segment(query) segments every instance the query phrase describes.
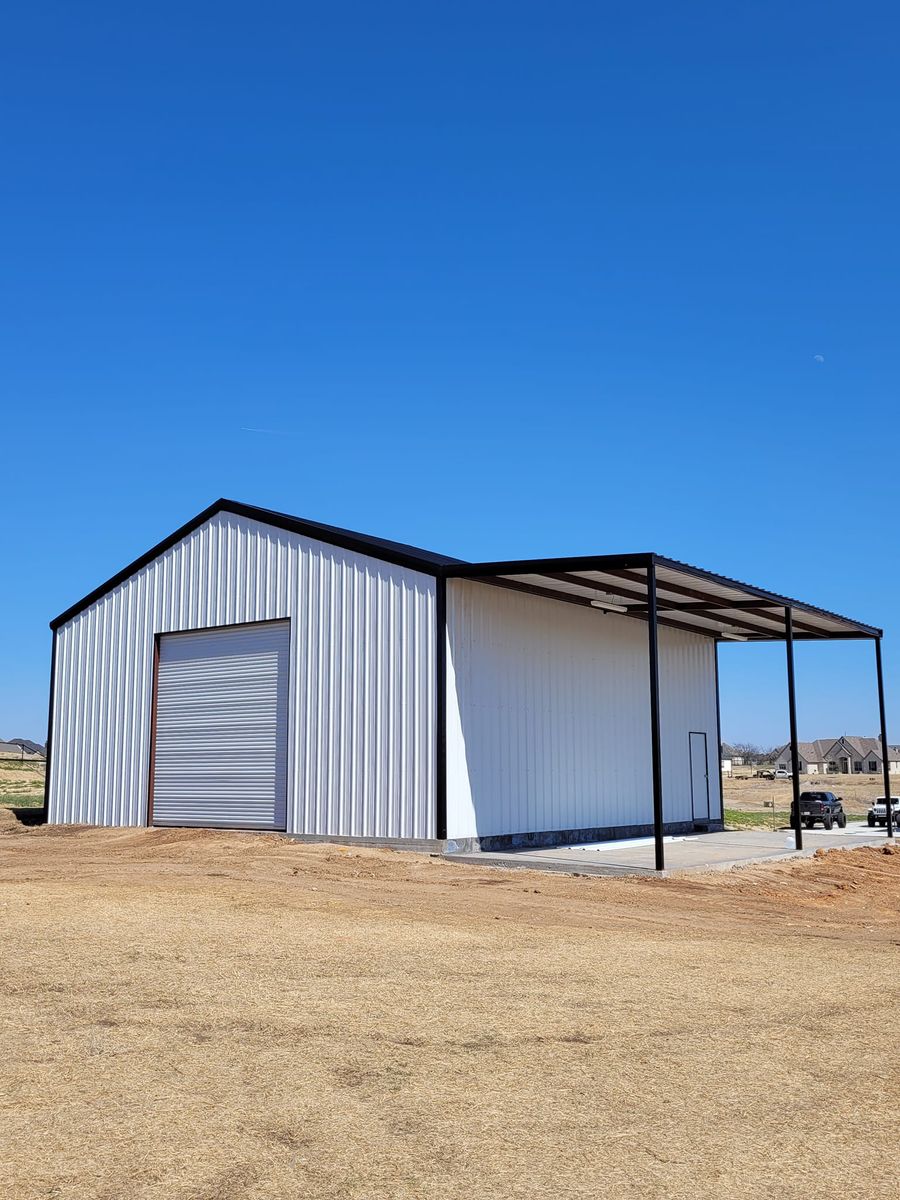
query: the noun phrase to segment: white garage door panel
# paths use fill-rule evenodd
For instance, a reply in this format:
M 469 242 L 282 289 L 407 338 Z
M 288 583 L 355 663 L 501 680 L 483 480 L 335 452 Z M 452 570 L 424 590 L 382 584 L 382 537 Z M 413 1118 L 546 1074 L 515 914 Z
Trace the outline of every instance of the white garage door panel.
M 266 829 L 286 828 L 286 768 L 290 624 L 284 621 L 197 632 L 162 635 L 159 646 L 153 798 L 153 824 L 163 825 L 227 826 Z

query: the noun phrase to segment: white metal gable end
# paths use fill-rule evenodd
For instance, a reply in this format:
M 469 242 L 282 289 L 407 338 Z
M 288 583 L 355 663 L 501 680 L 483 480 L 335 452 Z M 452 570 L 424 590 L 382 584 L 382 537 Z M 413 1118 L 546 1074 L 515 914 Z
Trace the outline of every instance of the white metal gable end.
M 653 822 L 646 623 L 479 583 L 450 579 L 447 594 L 447 834 L 450 839 L 545 831 L 624 827 Z M 660 629 L 660 699 L 665 821 L 692 821 L 690 732 L 706 734 L 710 817 L 721 818 L 717 733 L 715 644 L 711 638 L 664 627 Z
M 289 619 L 291 631 L 287 776 L 287 831 L 313 835 L 420 838 L 435 836 L 435 580 L 433 576 L 222 510 L 58 627 L 54 673 L 53 754 L 48 797 L 49 821 L 138 826 L 147 821 L 154 634 L 254 622 Z

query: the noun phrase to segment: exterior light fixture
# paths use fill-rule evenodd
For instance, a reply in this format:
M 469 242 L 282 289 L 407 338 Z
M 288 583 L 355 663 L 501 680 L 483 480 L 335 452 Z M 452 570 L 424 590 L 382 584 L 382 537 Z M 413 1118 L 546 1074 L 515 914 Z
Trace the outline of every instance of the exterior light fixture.
M 730 631 L 722 630 L 720 636 L 725 639 L 729 640 L 745 642 L 748 641 L 748 637 L 744 635 L 736 633 Z
M 590 602 L 591 606 L 606 611 L 621 613 L 627 613 L 627 607 L 604 600 L 592 599 Z

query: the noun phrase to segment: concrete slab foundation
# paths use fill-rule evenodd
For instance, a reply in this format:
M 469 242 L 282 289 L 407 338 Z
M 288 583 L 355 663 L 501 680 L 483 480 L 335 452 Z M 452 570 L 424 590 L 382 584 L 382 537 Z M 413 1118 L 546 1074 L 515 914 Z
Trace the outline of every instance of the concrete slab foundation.
M 804 850 L 799 852 L 795 848 L 793 831 L 726 831 L 669 836 L 665 838 L 666 875 L 732 869 L 767 861 L 809 856 L 819 848 L 845 848 L 869 844 L 883 844 L 886 838 L 885 831 L 850 825 L 846 829 L 803 831 Z M 606 876 L 645 875 L 655 876 L 653 838 L 642 838 L 575 844 L 550 848 L 532 848 L 504 851 L 449 853 L 444 855 L 447 861 L 490 866 Z

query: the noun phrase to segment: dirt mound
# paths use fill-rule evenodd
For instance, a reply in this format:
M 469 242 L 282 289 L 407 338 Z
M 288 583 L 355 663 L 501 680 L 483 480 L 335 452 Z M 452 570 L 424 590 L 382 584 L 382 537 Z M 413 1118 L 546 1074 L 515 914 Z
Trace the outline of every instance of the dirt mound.
M 3 805 L 0 808 L 0 834 L 10 834 L 22 831 L 24 828 L 19 821 L 10 807 Z
M 532 926 L 618 927 L 639 915 L 644 925 L 665 934 L 719 937 L 725 930 L 753 939 L 779 926 L 783 932 L 815 927 L 819 937 L 876 940 L 895 938 L 900 902 L 900 854 L 886 854 L 882 846 L 831 850 L 820 856 L 760 863 L 731 873 L 718 872 L 661 879 L 581 877 L 459 864 L 434 855 L 330 843 L 301 843 L 277 834 L 204 829 L 95 828 L 83 826 L 22 827 L 14 822 L 5 829 L 22 834 L 9 849 L 15 858 L 0 864 L 16 874 L 38 859 L 68 877 L 92 878 L 103 873 L 103 861 L 140 887 L 150 872 L 193 890 L 206 890 L 214 878 L 231 891 L 251 884 L 269 887 L 277 904 L 327 895 L 337 903 L 403 911 L 408 920 L 449 924 L 463 916 L 472 921 L 509 920 Z

